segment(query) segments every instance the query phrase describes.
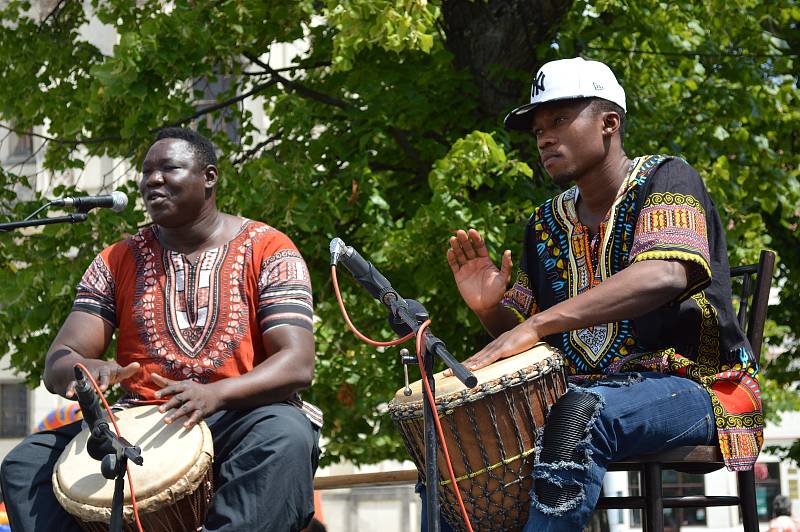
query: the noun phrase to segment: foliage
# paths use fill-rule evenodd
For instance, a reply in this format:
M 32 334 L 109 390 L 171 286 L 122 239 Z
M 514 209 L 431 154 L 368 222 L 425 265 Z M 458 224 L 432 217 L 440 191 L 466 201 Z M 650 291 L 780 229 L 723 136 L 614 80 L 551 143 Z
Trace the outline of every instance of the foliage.
M 475 72 L 455 69 L 441 22 L 441 2 L 418 0 L 349 0 L 345 2 L 223 0 L 218 2 L 93 0 L 90 10 L 77 2 L 58 2 L 53 13 L 39 13 L 26 2 L 13 0 L 2 11 L 0 34 L 0 119 L 22 132 L 42 125 L 46 172 L 78 174 L 90 159 L 108 155 L 136 166 L 158 126 L 191 123 L 212 136 L 222 150 L 220 204 L 224 210 L 269 222 L 288 233 L 304 253 L 312 273 L 316 300 L 318 358 L 316 384 L 305 396 L 326 410 L 326 463 L 346 458 L 363 464 L 406 454 L 385 412 L 385 404 L 403 383 L 396 349 L 376 350 L 359 344 L 345 328 L 332 293 L 326 246 L 337 235 L 372 260 L 405 296 L 422 300 L 433 317 L 433 329 L 457 356 L 465 357 L 487 340 L 478 323 L 461 304 L 444 257 L 447 236 L 455 229 L 473 225 L 485 235 L 496 258 L 505 247 L 518 253 L 522 224 L 535 205 L 554 192 L 539 163 L 529 136 L 504 132 L 499 117 L 486 119 L 479 109 Z M 771 341 L 775 354 L 765 369 L 767 404 L 797 408 L 797 398 L 779 391 L 797 389 L 800 321 L 800 252 L 796 243 L 800 193 L 797 127 L 800 111 L 797 69 L 799 8 L 791 0 L 734 2 L 710 1 L 603 0 L 574 2 L 553 40 L 530 44 L 537 62 L 580 54 L 609 62 L 628 92 L 629 112 L 625 144 L 629 155 L 664 152 L 683 156 L 702 173 L 728 225 L 731 263 L 753 262 L 763 246 L 779 251 L 781 300 L 772 310 Z M 88 223 L 1 236 L 0 240 L 0 344 L 13 351 L 12 363 L 37 383 L 48 344 L 69 308 L 77 280 L 96 252 L 146 222 L 140 208 L 120 215 L 93 212 Z M 344 297 L 354 321 L 373 337 L 390 337 L 383 309 L 343 274 Z M 0 173 L 0 220 L 21 219 L 42 201 L 18 201 L 16 195 L 29 184 L 12 168 Z M 86 24 L 94 16 L 115 28 L 120 38 L 109 56 L 87 39 Z M 302 41 L 308 49 L 287 69 L 276 69 L 270 61 L 275 44 Z M 270 121 L 262 128 L 252 106 L 240 105 L 244 95 L 257 97 Z M 220 105 L 196 105 L 209 94 L 209 82 L 222 89 L 212 96 Z M 72 190 L 38 190 L 49 197 Z M 519 102 L 525 101 L 527 88 L 519 83 Z M 125 188 L 133 199 L 134 182 Z

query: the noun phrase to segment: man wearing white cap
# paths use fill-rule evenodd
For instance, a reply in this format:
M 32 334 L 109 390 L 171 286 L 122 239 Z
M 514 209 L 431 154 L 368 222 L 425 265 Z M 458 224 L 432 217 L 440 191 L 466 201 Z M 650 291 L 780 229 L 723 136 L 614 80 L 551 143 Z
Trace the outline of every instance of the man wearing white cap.
M 658 154 L 629 158 L 623 148 L 626 94 L 607 65 L 577 57 L 546 63 L 537 73 L 532 84 L 531 101 L 507 114 L 506 128 L 531 132 L 536 138 L 542 164 L 557 185 L 572 186 L 537 208 L 528 221 L 515 283 L 508 289 L 512 268 L 511 251 L 504 251 L 499 269 L 494 265 L 477 230 L 459 230 L 450 240 L 447 256 L 462 297 L 496 339 L 464 363 L 473 370 L 526 350 L 543 340 L 563 351 L 571 387 L 550 411 L 536 454 L 527 531 L 580 531 L 591 517 L 608 463 L 636 454 L 660 451 L 679 446 L 718 443 L 729 470 L 751 469 L 762 445 L 763 416 L 755 374 L 758 364 L 733 312 L 724 228 L 699 174 L 682 159 Z

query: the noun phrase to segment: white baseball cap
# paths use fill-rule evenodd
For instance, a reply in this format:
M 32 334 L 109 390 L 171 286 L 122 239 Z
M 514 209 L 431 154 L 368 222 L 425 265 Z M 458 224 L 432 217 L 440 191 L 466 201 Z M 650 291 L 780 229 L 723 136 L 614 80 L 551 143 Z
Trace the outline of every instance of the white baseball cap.
M 558 100 L 575 99 L 596 97 L 608 100 L 618 105 L 626 111 L 626 100 L 624 90 L 609 67 L 605 63 L 577 58 L 556 60 L 544 64 L 538 71 L 533 81 L 530 102 L 513 110 L 505 117 L 504 124 L 507 129 L 528 131 L 532 129 L 533 111 L 536 106 L 542 103 Z

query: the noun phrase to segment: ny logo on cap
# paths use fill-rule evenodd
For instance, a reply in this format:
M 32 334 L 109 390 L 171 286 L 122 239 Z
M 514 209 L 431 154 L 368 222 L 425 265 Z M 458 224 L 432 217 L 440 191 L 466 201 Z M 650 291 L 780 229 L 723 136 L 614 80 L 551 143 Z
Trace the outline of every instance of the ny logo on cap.
M 545 75 L 543 71 L 539 71 L 533 83 L 531 91 L 531 99 L 538 95 L 539 92 L 544 92 L 545 89 L 544 82 Z

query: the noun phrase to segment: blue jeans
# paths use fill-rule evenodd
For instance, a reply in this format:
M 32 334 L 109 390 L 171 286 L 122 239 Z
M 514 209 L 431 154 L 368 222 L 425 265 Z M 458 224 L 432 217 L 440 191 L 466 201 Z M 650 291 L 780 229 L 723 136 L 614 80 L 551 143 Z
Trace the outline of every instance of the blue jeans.
M 535 489 L 531 491 L 531 506 L 524 532 L 572 532 L 583 529 L 590 519 L 600 494 L 603 478 L 610 462 L 639 454 L 657 452 L 685 445 L 713 444 L 716 438 L 714 415 L 708 392 L 695 382 L 681 377 L 656 373 L 631 373 L 612 376 L 586 386 L 570 386 L 575 392 L 590 394 L 598 400 L 598 406 L 586 429 L 585 438 L 574 447 L 581 460 L 544 463 L 537 461 L 533 470 L 534 486 L 537 479 L 546 479 L 556 485 L 577 488 L 579 494 L 567 502 L 556 507 L 543 505 L 536 496 Z M 422 532 L 428 531 L 424 511 L 426 494 L 421 490 L 423 501 Z M 442 532 L 448 532 L 452 529 L 442 520 Z

